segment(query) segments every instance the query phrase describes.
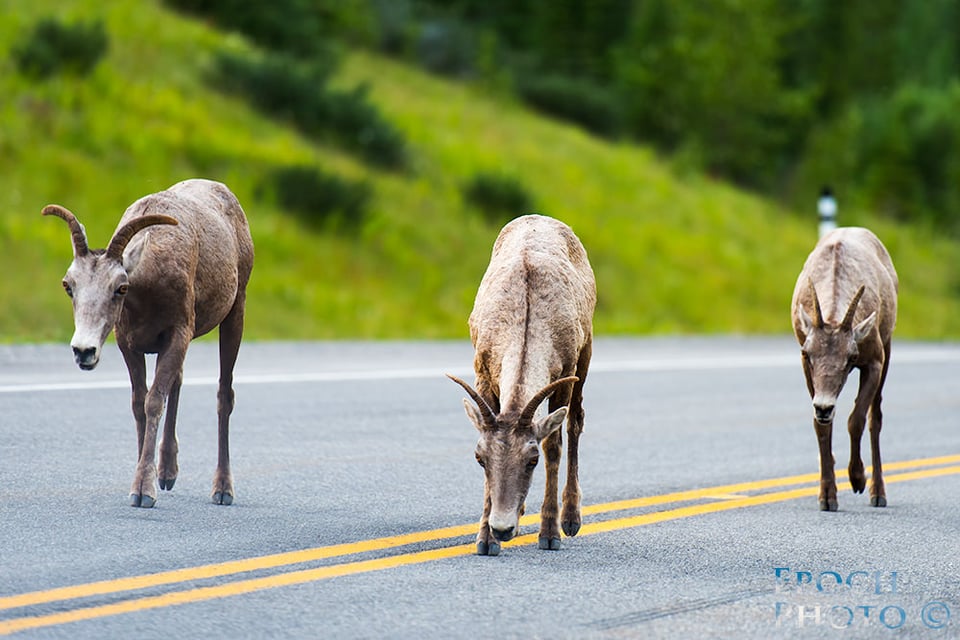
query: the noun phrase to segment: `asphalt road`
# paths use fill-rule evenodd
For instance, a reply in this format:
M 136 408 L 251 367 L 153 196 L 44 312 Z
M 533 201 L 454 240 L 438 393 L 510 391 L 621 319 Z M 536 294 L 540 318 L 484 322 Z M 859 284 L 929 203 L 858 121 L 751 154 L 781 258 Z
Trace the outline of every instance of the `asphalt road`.
M 126 374 L 114 345 L 94 373 L 76 371 L 67 346 L 0 347 L 0 633 L 32 638 L 257 638 L 270 637 L 375 638 L 594 638 L 959 637 L 960 620 L 960 345 L 896 342 L 886 390 L 883 447 L 889 506 L 878 510 L 842 482 L 839 513 L 819 513 L 816 496 L 817 452 L 810 406 L 792 337 L 761 338 L 599 339 L 585 393 L 586 426 L 580 461 L 585 513 L 583 531 L 554 552 L 537 550 L 535 523 L 495 558 L 471 554 L 482 495 L 482 472 L 473 459 L 475 433 L 462 411 L 462 391 L 441 373 L 470 374 L 472 351 L 466 342 L 245 344 L 238 365 L 232 444 L 235 505 L 214 506 L 208 496 L 216 460 L 215 343 L 196 343 L 189 354 L 179 419 L 180 477 L 153 510 L 128 507 L 136 445 Z M 855 374 L 840 399 L 834 447 L 838 470 L 846 468 L 849 443 L 842 425 L 855 393 Z M 539 511 L 543 483 L 541 464 L 528 500 L 528 513 Z

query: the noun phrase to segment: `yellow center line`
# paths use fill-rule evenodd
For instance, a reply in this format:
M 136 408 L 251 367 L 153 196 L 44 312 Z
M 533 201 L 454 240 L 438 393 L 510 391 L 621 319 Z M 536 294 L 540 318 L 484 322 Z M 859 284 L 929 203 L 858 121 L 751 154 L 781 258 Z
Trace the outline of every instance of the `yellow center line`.
M 51 602 L 114 593 L 274 568 L 366 552 L 379 551 L 419 543 L 459 537 L 474 534 L 478 525 L 472 523 L 412 533 L 320 547 L 143 575 L 69 586 L 9 596 L 0 597 L 0 610 L 29 606 Z M 717 494 L 733 494 L 819 481 L 819 474 L 813 473 L 765 480 L 739 483 L 702 489 L 689 490 L 582 507 L 582 515 L 586 516 L 692 500 L 716 498 Z M 911 468 L 960 463 L 960 454 L 889 463 L 885 466 L 888 471 Z M 537 524 L 540 514 L 530 514 L 521 519 L 520 525 Z M 847 476 L 845 471 L 837 471 L 838 480 Z
M 472 543 L 350 563 L 346 563 L 233 582 L 223 585 L 192 589 L 105 605 L 83 608 L 45 616 L 16 618 L 0 622 L 0 634 L 135 611 L 219 598 L 266 589 L 471 554 L 476 550 Z M 461 525 L 427 531 L 305 550 L 166 572 L 79 585 L 0 598 L 0 609 L 17 607 L 163 585 L 300 563 L 308 561 L 467 535 L 475 531 L 476 525 Z M 820 487 L 814 486 L 744 497 L 725 496 L 720 500 L 664 511 L 584 524 L 579 535 L 589 535 L 733 509 L 772 503 L 817 494 Z M 816 473 L 798 476 L 689 491 L 592 506 L 593 514 L 664 503 L 666 496 L 673 496 L 672 502 L 713 497 L 747 489 L 770 488 L 818 480 Z M 886 482 L 891 483 L 960 473 L 960 465 L 886 476 Z M 908 468 L 926 467 L 960 461 L 960 455 L 885 464 L 887 471 Z M 507 546 L 531 543 L 538 537 L 535 533 L 514 538 Z M 523 519 L 535 521 L 536 515 Z

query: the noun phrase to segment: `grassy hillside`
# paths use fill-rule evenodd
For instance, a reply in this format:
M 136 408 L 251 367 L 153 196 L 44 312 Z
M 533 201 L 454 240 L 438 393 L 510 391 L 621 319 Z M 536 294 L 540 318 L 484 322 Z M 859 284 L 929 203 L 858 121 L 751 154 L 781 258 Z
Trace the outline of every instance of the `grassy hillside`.
M 576 129 L 544 119 L 473 86 L 453 84 L 361 51 L 349 54 L 337 80 L 349 86 L 368 81 L 372 98 L 408 138 L 412 161 L 408 172 L 392 173 L 369 168 L 336 149 L 309 143 L 284 124 L 261 117 L 240 101 L 209 89 L 204 78 L 215 50 L 249 45 L 144 0 L 126 2 L 0 0 L 0 229 L 0 341 L 64 341 L 72 332 L 71 308 L 58 283 L 72 256 L 64 223 L 38 215 L 43 205 L 55 201 L 73 210 L 83 222 L 93 245 L 104 246 L 122 211 L 132 200 L 188 177 L 201 176 L 225 181 L 238 195 L 250 220 L 258 257 L 249 291 L 247 336 L 254 339 L 464 337 L 472 299 L 499 228 L 462 201 L 461 186 L 477 172 L 496 170 L 516 177 L 534 194 L 537 210 L 573 225 L 591 256 L 599 287 L 597 333 L 787 332 L 789 300 L 797 273 L 817 234 L 812 212 L 793 213 L 704 177 L 674 170 L 645 148 L 601 142 Z M 871 225 L 889 247 L 902 279 L 899 336 L 960 338 L 960 244 L 924 230 L 896 225 L 842 208 L 845 223 Z M 367 221 L 355 236 L 324 233 L 255 198 L 258 185 L 273 166 L 306 161 L 345 177 L 370 179 L 375 191 Z M 15 39 L 40 17 L 55 14 L 65 18 L 102 16 L 110 38 L 110 52 L 88 79 L 60 78 L 38 84 L 18 76 L 7 53 Z

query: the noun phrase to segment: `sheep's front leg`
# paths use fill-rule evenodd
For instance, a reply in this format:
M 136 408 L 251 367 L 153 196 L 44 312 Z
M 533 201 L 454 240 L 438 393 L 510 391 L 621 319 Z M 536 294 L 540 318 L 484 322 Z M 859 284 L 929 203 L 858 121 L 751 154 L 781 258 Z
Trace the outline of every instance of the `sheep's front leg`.
M 579 440 L 583 430 L 584 418 L 582 391 L 586 378 L 592 351 L 592 344 L 588 343 L 580 355 L 576 373 L 578 379 L 573 388 L 569 410 L 567 428 L 568 437 L 567 450 L 567 476 L 562 499 L 561 526 L 564 534 L 568 536 L 574 536 L 579 532 L 581 525 L 581 494 L 578 475 L 579 445 Z
M 885 357 L 879 383 L 876 390 L 869 414 L 872 462 L 872 476 L 870 488 L 870 505 L 876 507 L 887 507 L 883 477 L 879 440 L 882 427 L 882 412 L 881 408 L 882 396 L 882 391 L 885 381 L 889 363 L 890 345 L 888 342 L 884 347 Z
M 175 382 L 182 374 L 182 368 L 189 337 L 174 336 L 171 341 L 158 355 L 154 382 L 147 394 L 145 403 L 146 425 L 142 449 L 131 488 L 130 497 L 131 506 L 146 508 L 151 508 L 156 504 L 157 494 L 156 440 L 159 423 L 168 397 Z
M 482 516 L 477 537 L 477 554 L 495 556 L 499 555 L 501 548 L 500 543 L 492 535 L 490 531 L 488 522 L 491 509 L 491 499 L 488 480 L 484 480 L 484 504 Z
M 820 472 L 821 476 L 819 498 L 820 511 L 838 511 L 834 465 L 834 458 L 832 452 L 832 422 L 824 424 L 814 420 L 814 425 L 819 445 L 820 459 Z
M 583 426 L 583 413 L 580 407 L 572 408 L 567 431 L 568 435 L 567 454 L 567 476 L 562 499 L 561 525 L 564 534 L 571 537 L 577 535 L 581 526 L 581 512 L 580 508 L 581 496 L 578 475 L 578 459 L 579 441 Z
M 861 369 L 859 390 L 854 406 L 848 421 L 848 430 L 850 437 L 850 459 L 848 470 L 851 487 L 855 493 L 862 493 L 866 485 L 866 479 L 861 454 L 861 443 L 867 415 L 870 406 L 876 394 L 880 375 L 880 365 L 872 364 Z
M 540 549 L 551 550 L 560 550 L 560 533 L 557 502 L 559 466 L 562 446 L 562 429 L 557 429 L 541 442 L 545 460 L 545 472 L 546 478 L 544 499 L 541 511 L 541 523 L 538 542 Z M 554 410 L 552 401 L 549 409 Z
M 121 352 L 125 361 L 131 383 L 132 395 L 131 403 L 136 425 L 137 437 L 137 450 L 138 460 L 142 453 L 146 424 L 145 402 L 147 393 L 146 374 L 146 365 L 144 355 L 126 349 L 120 345 Z

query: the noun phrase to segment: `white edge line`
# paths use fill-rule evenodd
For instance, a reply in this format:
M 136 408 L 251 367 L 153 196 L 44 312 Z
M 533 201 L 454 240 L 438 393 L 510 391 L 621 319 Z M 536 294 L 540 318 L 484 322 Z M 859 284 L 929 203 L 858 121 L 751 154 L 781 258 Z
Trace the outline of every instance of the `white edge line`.
M 687 371 L 694 370 L 724 370 L 797 366 L 800 356 L 778 355 L 764 356 L 719 356 L 711 358 L 667 358 L 644 360 L 610 361 L 593 363 L 590 369 L 592 373 Z M 462 376 L 470 375 L 472 371 L 458 367 L 444 368 L 423 368 L 295 373 L 255 374 L 237 375 L 234 381 L 234 385 L 250 385 L 273 384 L 442 378 L 447 372 Z M 129 380 L 103 380 L 87 382 L 28 383 L 0 385 L 0 394 L 11 393 L 88 390 L 129 389 Z M 960 362 L 960 351 L 951 350 L 946 352 L 894 352 L 893 361 L 911 364 Z M 183 386 L 216 386 L 219 380 L 214 376 L 184 377 Z

